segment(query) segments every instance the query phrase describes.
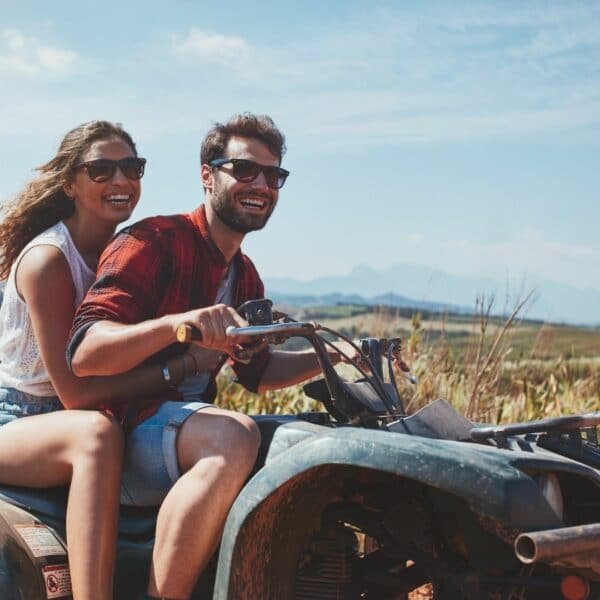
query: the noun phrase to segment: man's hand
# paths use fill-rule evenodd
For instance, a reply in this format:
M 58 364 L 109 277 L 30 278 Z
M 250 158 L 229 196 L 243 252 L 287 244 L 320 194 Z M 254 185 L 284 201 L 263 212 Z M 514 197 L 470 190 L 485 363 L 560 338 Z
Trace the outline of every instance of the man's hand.
M 249 324 L 232 308 L 223 304 L 219 304 L 209 307 L 190 311 L 181 315 L 177 315 L 174 325 L 174 332 L 180 323 L 188 324 L 198 329 L 202 335 L 202 339 L 195 343 L 202 347 L 224 353 L 231 354 L 238 344 L 249 340 L 244 337 L 227 337 L 226 330 L 229 326 L 238 327 L 244 327 Z

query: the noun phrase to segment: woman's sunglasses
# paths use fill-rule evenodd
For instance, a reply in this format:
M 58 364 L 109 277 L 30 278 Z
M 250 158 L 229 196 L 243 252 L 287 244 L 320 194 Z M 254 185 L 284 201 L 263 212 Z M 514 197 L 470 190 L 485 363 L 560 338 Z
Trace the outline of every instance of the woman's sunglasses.
M 137 157 L 127 157 L 119 160 L 105 159 L 99 159 L 81 163 L 75 168 L 81 168 L 85 169 L 90 179 L 95 182 L 100 183 L 105 182 L 114 177 L 118 167 L 126 178 L 132 180 L 139 180 L 143 175 L 146 162 L 146 159 Z
M 246 183 L 254 181 L 261 172 L 264 174 L 267 185 L 273 189 L 280 189 L 284 184 L 290 172 L 277 166 L 266 166 L 247 159 L 231 158 L 220 158 L 211 161 L 208 166 L 215 167 L 220 167 L 226 164 L 232 164 L 231 175 L 238 181 Z

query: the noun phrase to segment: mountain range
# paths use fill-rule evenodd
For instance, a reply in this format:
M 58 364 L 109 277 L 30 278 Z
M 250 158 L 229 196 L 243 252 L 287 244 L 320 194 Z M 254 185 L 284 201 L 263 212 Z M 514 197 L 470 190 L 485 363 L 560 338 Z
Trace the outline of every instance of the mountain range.
M 365 265 L 358 266 L 346 275 L 317 277 L 307 282 L 285 277 L 264 277 L 266 295 L 275 301 L 302 306 L 321 304 L 352 303 L 412 307 L 422 310 L 469 313 L 474 311 L 476 296 L 484 294 L 487 299 L 493 294 L 495 298 L 493 314 L 504 314 L 511 311 L 517 300 L 533 290 L 533 297 L 524 316 L 551 322 L 593 326 L 600 326 L 600 291 L 592 288 L 582 289 L 556 282 L 531 277 L 515 282 L 501 281 L 490 278 L 454 275 L 435 268 L 406 264 L 398 264 L 378 270 Z

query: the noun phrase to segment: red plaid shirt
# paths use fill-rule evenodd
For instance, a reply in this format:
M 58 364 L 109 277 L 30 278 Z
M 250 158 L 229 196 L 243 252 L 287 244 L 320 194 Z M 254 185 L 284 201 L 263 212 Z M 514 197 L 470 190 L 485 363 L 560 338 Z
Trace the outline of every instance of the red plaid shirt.
M 213 305 L 219 285 L 228 267 L 226 260 L 210 237 L 204 208 L 203 204 L 190 214 L 148 218 L 122 230 L 102 253 L 97 272 L 97 278 L 76 314 L 67 351 L 69 361 L 88 328 L 100 319 L 127 324 L 132 324 L 163 316 Z M 252 262 L 240 250 L 234 258 L 236 271 L 236 282 L 233 296 L 236 307 L 247 300 L 264 297 L 264 287 Z M 165 392 L 147 399 L 142 403 L 138 401 L 127 403 L 115 399 L 108 407 L 120 417 L 125 424 L 132 426 L 151 416 L 165 400 L 179 398 L 176 392 Z M 269 350 L 255 354 L 248 366 L 230 361 L 239 382 L 252 391 L 256 390 L 269 359 Z M 174 344 L 148 359 L 147 363 L 160 363 L 185 351 L 185 345 Z M 222 364 L 212 374 L 205 395 L 206 401 L 213 401 L 216 394 L 215 377 Z

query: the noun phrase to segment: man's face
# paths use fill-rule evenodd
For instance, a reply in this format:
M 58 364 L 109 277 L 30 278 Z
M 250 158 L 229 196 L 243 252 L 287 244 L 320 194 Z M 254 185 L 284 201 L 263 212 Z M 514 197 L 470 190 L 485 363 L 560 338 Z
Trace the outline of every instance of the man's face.
M 207 199 L 216 214 L 223 223 L 235 232 L 245 234 L 249 232 L 262 229 L 267 222 L 278 200 L 279 190 L 270 188 L 265 179 L 264 173 L 260 172 L 253 181 L 246 183 L 238 181 L 233 177 L 231 163 L 214 168 L 203 166 L 203 183 L 207 190 Z M 224 157 L 246 159 L 267 166 L 279 166 L 279 161 L 262 142 L 252 138 L 231 137 L 225 150 Z

